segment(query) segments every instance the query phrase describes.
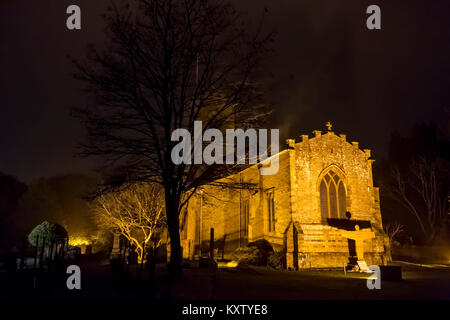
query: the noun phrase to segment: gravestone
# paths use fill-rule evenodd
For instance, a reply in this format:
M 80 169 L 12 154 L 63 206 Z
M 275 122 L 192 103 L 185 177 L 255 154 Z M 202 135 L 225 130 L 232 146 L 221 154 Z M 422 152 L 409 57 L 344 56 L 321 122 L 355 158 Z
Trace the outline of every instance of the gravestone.
M 113 243 L 113 247 L 110 255 L 110 259 L 112 260 L 117 259 L 121 257 L 120 236 L 120 233 L 114 233 Z

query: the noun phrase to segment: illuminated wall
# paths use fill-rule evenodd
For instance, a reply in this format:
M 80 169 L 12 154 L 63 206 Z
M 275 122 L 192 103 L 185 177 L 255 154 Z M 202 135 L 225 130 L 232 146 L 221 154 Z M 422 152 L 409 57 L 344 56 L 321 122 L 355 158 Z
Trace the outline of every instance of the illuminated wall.
M 339 228 L 329 224 L 321 209 L 321 199 L 320 186 L 323 178 L 329 179 L 335 174 L 337 193 L 335 201 L 340 202 L 337 217 L 332 209 L 330 218 L 348 219 L 343 212 L 351 212 L 351 220 L 370 221 L 372 231 L 376 233 L 376 238 L 365 242 L 365 258 L 369 264 L 384 264 L 387 260 L 385 252 L 386 236 L 382 230 L 378 191 L 373 185 L 371 150 L 360 150 L 357 142 L 347 143 L 345 135 L 338 136 L 330 131 L 323 134 L 316 130 L 313 137 L 302 135 L 302 141 L 297 143 L 292 139 L 287 140 L 288 148 L 278 154 L 280 165 L 278 173 L 271 176 L 263 176 L 259 174 L 258 165 L 254 165 L 239 173 L 218 181 L 231 185 L 240 181 L 254 187 L 241 189 L 206 186 L 201 194 L 197 193 L 189 203 L 182 233 L 182 242 L 185 258 L 194 258 L 199 252 L 200 235 L 204 246 L 203 252 L 207 253 L 210 227 L 215 229 L 215 245 L 218 249 L 219 257 L 223 254 L 225 258 L 239 246 L 243 246 L 250 242 L 262 239 L 269 241 L 275 250 L 287 249 L 287 267 L 293 268 L 326 267 L 341 267 L 348 261 L 349 248 L 347 239 L 342 237 Z

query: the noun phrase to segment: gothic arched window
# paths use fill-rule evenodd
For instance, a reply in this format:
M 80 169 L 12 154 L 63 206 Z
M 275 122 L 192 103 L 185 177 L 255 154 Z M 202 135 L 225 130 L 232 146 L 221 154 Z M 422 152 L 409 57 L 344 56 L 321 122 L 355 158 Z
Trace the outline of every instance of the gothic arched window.
M 340 177 L 331 169 L 322 179 L 320 183 L 320 197 L 321 213 L 322 219 L 326 220 L 328 218 L 345 218 L 346 208 L 346 193 L 344 184 Z

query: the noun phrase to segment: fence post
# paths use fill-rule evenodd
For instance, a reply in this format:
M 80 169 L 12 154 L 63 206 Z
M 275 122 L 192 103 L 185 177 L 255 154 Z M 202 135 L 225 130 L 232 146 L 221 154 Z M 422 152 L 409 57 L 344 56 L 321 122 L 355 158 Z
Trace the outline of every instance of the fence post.
M 211 261 L 214 260 L 214 228 L 211 228 L 210 231 L 210 257 Z
M 210 286 L 210 299 L 214 299 L 216 294 L 216 285 L 217 269 L 217 265 L 214 259 L 214 228 L 210 228 L 210 257 L 209 266 Z

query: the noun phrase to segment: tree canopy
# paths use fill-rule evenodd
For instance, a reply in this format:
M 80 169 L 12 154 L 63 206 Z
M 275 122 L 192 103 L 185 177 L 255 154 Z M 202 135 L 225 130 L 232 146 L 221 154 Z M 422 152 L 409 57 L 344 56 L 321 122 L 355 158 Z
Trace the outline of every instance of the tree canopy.
M 45 238 L 45 246 L 51 246 L 55 242 L 63 240 L 67 238 L 68 234 L 64 227 L 58 224 L 56 224 L 46 221 L 44 221 L 38 225 L 32 230 L 28 236 L 28 240 L 30 244 L 34 246 L 41 245 Z
M 271 35 L 262 33 L 262 19 L 254 25 L 235 10 L 231 2 L 226 0 L 137 0 L 118 3 L 114 2 L 105 16 L 107 24 L 108 50 L 90 49 L 86 62 L 74 61 L 78 69 L 76 78 L 84 82 L 88 91 L 95 97 L 95 102 L 85 108 L 76 108 L 73 113 L 86 124 L 88 138 L 83 145 L 82 154 L 88 156 L 101 156 L 114 176 L 119 176 L 116 180 L 157 182 L 163 186 L 167 221 L 171 247 L 171 270 L 178 274 L 181 270 L 181 253 L 179 229 L 179 214 L 197 187 L 225 175 L 225 165 L 175 164 L 171 158 L 172 151 L 177 142 L 172 140 L 173 131 L 180 128 L 193 132 L 195 120 L 202 120 L 204 130 L 211 128 L 221 129 L 238 125 L 243 129 L 254 126 L 264 117 L 266 107 L 262 102 L 262 94 L 254 77 L 268 48 Z

